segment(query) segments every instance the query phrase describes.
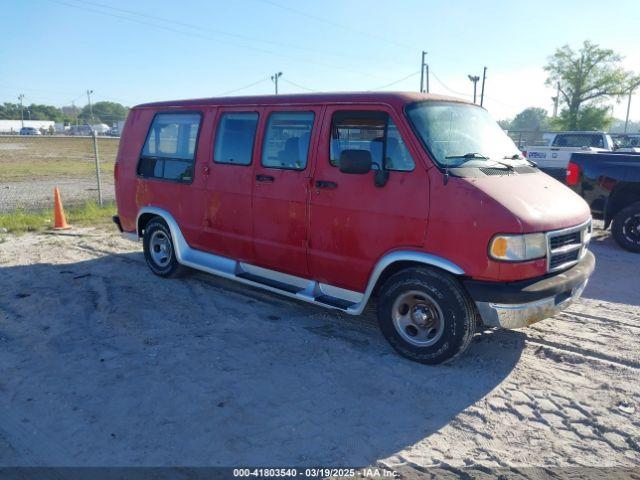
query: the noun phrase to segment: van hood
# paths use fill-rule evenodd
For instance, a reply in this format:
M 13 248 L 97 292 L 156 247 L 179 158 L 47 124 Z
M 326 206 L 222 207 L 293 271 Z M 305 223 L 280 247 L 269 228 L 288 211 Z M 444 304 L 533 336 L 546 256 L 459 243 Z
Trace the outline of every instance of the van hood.
M 523 233 L 546 231 L 575 226 L 588 220 L 591 215 L 589 206 L 582 198 L 566 186 L 549 176 L 541 172 L 522 174 L 468 178 L 464 179 L 493 199 L 514 215 L 521 224 Z

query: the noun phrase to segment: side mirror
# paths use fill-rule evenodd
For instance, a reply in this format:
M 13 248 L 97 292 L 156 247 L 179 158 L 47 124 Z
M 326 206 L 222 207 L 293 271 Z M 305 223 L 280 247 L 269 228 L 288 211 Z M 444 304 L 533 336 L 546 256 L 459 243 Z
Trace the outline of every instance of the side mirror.
M 371 171 L 372 163 L 371 153 L 367 150 L 355 149 L 347 149 L 342 151 L 339 160 L 339 166 L 340 172 L 348 174 L 365 174 Z

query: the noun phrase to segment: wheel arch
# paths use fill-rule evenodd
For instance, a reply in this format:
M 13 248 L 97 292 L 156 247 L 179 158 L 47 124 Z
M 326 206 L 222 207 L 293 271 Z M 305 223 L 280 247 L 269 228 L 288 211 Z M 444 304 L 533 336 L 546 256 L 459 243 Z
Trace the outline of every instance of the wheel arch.
M 605 228 L 609 228 L 608 227 L 618 212 L 627 206 L 640 200 L 640 183 L 636 182 L 620 182 L 614 189 L 608 198 L 606 203 L 605 218 Z
M 136 221 L 138 237 L 142 237 L 145 227 L 151 219 L 158 217 L 165 221 L 170 230 L 176 256 L 178 261 L 182 263 L 187 247 L 187 243 L 183 236 L 180 228 L 174 217 L 167 211 L 158 207 L 148 206 L 140 209 L 138 213 Z
M 442 257 L 424 252 L 408 251 L 395 251 L 387 254 L 378 261 L 371 274 L 364 296 L 362 304 L 366 304 L 371 296 L 376 296 L 384 283 L 393 275 L 398 272 L 408 268 L 419 267 L 427 267 L 436 268 L 456 276 L 463 276 L 465 273 L 463 269 L 454 263 Z

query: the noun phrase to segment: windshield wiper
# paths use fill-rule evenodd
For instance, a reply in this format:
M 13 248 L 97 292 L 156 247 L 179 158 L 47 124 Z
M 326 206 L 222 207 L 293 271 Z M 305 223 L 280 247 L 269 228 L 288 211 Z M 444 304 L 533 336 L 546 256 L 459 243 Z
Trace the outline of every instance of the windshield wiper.
M 527 162 L 530 166 L 534 167 L 538 167 L 536 163 L 523 156 L 519 154 L 515 154 L 511 156 L 506 156 L 502 158 L 505 160 L 523 160 Z
M 494 160 L 494 162 L 506 167 L 509 171 L 515 171 L 515 167 L 513 165 L 506 163 Z M 503 159 L 509 159 L 512 157 L 506 157 Z
M 471 159 L 488 159 L 490 158 L 486 156 L 476 152 L 472 152 L 470 153 L 462 154 L 458 155 L 454 155 L 446 156 L 445 159 L 456 159 L 460 158 Z

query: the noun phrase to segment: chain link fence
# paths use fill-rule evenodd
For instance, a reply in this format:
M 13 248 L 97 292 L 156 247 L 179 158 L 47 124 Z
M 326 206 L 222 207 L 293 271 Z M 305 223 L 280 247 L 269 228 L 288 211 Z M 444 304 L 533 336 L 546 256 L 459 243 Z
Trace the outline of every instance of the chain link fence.
M 8 213 L 18 210 L 37 210 L 53 207 L 53 188 L 59 186 L 65 206 L 82 204 L 88 201 L 99 202 L 99 197 L 93 137 L 46 136 L 0 136 L 0 213 Z M 113 176 L 113 169 L 119 142 L 118 137 L 100 137 L 97 139 L 103 199 L 106 203 L 115 199 Z

